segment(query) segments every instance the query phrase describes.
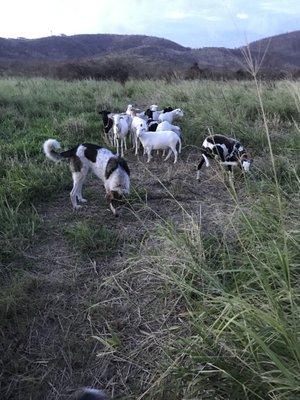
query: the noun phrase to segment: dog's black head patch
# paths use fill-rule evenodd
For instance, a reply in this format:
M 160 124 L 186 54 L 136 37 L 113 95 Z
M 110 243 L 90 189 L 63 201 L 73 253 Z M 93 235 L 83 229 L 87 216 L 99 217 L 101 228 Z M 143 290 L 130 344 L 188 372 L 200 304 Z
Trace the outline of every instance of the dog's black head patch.
M 105 174 L 105 178 L 108 179 L 113 172 L 120 166 L 124 169 L 128 176 L 130 176 L 130 171 L 127 162 L 121 157 L 111 157 L 108 162 L 106 167 Z

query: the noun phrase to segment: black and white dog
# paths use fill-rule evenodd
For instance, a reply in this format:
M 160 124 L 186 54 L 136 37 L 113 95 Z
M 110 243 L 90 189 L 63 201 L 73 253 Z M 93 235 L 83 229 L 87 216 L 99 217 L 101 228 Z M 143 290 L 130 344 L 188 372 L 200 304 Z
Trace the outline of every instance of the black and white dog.
M 232 172 L 232 166 L 238 166 L 246 172 L 248 172 L 253 161 L 246 152 L 245 148 L 235 139 L 231 138 L 221 135 L 213 135 L 205 138 L 205 139 L 202 145 L 202 154 L 200 163 L 198 164 L 197 173 L 197 179 L 201 178 L 200 177 L 200 169 L 205 162 L 206 167 L 210 167 L 209 158 L 212 159 L 216 158 L 220 160 L 220 164 L 227 166 L 229 172 Z
M 77 200 L 83 203 L 87 202 L 82 195 L 82 187 L 90 167 L 95 175 L 101 179 L 105 187 L 107 200 L 114 215 L 117 215 L 116 204 L 130 193 L 130 172 L 126 161 L 122 158 L 115 155 L 109 150 L 96 145 L 87 143 L 81 144 L 74 148 L 60 153 L 56 152 L 55 149 L 59 149 L 60 145 L 58 141 L 54 139 L 47 139 L 43 145 L 43 149 L 46 156 L 53 161 L 58 161 L 64 159 L 69 159 L 73 182 L 73 188 L 70 194 L 72 204 L 74 209 L 82 207 L 77 204 Z

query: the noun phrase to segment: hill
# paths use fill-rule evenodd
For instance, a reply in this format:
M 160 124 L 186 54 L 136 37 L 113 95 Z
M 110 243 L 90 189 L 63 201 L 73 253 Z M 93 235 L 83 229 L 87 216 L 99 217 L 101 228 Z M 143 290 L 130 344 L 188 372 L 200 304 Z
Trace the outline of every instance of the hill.
M 34 60 L 51 60 L 53 61 L 89 58 L 106 54 L 125 51 L 131 49 L 148 48 L 146 47 L 162 48 L 171 50 L 186 51 L 185 47 L 166 39 L 142 35 L 124 35 L 102 34 L 89 34 L 91 35 L 55 36 L 47 37 L 36 39 L 27 39 L 23 38 L 13 39 L 8 39 L 0 38 L 0 58 L 13 59 Z
M 219 71 L 235 71 L 242 68 L 245 64 L 242 48 L 233 49 L 217 47 L 207 47 L 196 49 L 185 47 L 170 40 L 150 36 L 138 35 L 89 34 L 91 35 L 55 36 L 33 39 L 27 39 L 23 38 L 13 39 L 0 38 L 0 74 L 5 75 L 21 70 L 25 74 L 42 75 L 50 69 L 55 76 L 54 68 L 60 67 L 65 63 L 83 63 L 84 67 L 93 65 L 118 58 L 127 63 L 137 60 L 141 65 L 150 65 L 152 69 L 164 70 L 169 69 L 185 70 L 193 64 L 198 63 L 199 67 Z M 250 43 L 250 48 L 254 59 L 261 59 L 266 50 L 263 67 L 273 71 L 292 71 L 300 68 L 300 30 L 267 38 Z

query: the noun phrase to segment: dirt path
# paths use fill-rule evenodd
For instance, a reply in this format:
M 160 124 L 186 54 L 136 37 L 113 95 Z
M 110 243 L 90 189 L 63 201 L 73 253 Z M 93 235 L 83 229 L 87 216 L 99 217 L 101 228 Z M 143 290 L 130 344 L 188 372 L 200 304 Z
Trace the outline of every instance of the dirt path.
M 133 189 L 131 206 L 123 208 L 118 218 L 113 217 L 104 199 L 104 190 L 95 178 L 91 178 L 86 186 L 86 196 L 88 203 L 78 213 L 71 210 L 68 193 L 63 193 L 53 201 L 43 205 L 38 210 L 44 222 L 40 242 L 26 253 L 26 259 L 34 265 L 30 273 L 35 284 L 29 290 L 35 305 L 30 316 L 29 330 L 24 331 L 22 340 L 12 345 L 10 354 L 16 354 L 22 374 L 11 379 L 9 393 L 11 399 L 67 399 L 72 389 L 84 385 L 104 388 L 117 398 L 134 399 L 146 390 L 163 351 L 162 344 L 167 342 L 168 334 L 164 328 L 172 315 L 161 311 L 165 306 L 165 299 L 158 297 L 155 288 L 155 281 L 136 270 L 128 265 L 128 259 L 138 254 L 140 243 L 154 233 L 155 226 L 163 219 L 179 224 L 186 218 L 184 209 L 190 214 L 194 214 L 202 225 L 204 232 L 215 232 L 226 225 L 226 214 L 233 212 L 233 202 L 222 181 L 220 174 L 204 168 L 201 182 L 195 180 L 195 167 L 198 153 L 188 152 L 184 153 L 177 165 L 162 162 L 158 156 L 150 165 L 138 160 L 132 155 L 128 156 Z M 117 238 L 117 244 L 111 247 L 108 253 L 95 254 L 76 249 L 70 241 L 66 232 L 84 221 L 92 227 L 103 226 Z

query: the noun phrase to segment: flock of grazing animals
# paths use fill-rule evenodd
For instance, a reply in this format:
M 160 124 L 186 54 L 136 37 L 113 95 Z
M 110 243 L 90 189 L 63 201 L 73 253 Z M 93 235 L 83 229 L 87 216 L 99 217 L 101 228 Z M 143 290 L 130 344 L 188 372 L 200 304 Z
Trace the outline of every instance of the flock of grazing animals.
M 114 215 L 117 215 L 117 208 L 130 192 L 130 170 L 123 157 L 127 147 L 126 138 L 130 135 L 131 143 L 137 156 L 141 144 L 147 157 L 147 162 L 151 162 L 153 150 L 163 150 L 163 157 L 167 149 L 168 153 L 164 161 L 169 159 L 172 153 L 174 154 L 174 163 L 176 163 L 181 149 L 182 132 L 179 126 L 173 124 L 174 119 L 183 117 L 184 113 L 180 108 L 174 109 L 170 107 L 158 111 L 158 105 L 152 105 L 145 111 L 138 110 L 129 104 L 124 113 L 115 113 L 105 110 L 98 112 L 102 115 L 105 136 L 110 145 L 117 148 L 116 155 L 107 149 L 88 143 L 81 144 L 69 150 L 59 153 L 55 151 L 61 147 L 56 139 L 49 139 L 44 142 L 43 149 L 46 156 L 53 161 L 57 161 L 65 159 L 69 160 L 73 181 L 73 187 L 70 193 L 72 205 L 75 210 L 81 207 L 78 202 L 84 203 L 88 201 L 82 197 L 82 188 L 88 172 L 91 168 L 97 177 L 101 179 L 105 187 L 107 200 Z M 232 173 L 232 166 L 239 166 L 245 173 L 249 171 L 252 161 L 243 146 L 235 139 L 220 135 L 209 135 L 203 142 L 200 161 L 197 168 L 197 179 L 200 179 L 200 170 L 205 162 L 206 167 L 210 166 L 209 159 L 218 159 L 221 164 L 227 167 L 228 171 Z
M 170 157 L 173 151 L 174 157 L 174 163 L 176 163 L 178 154 L 176 147 L 178 143 L 181 148 L 181 131 L 180 127 L 172 124 L 173 120 L 184 116 L 183 112 L 180 108 L 174 110 L 170 107 L 159 111 L 157 105 L 153 105 L 145 111 L 140 112 L 130 104 L 127 109 L 124 113 L 115 113 L 105 110 L 99 112 L 102 116 L 104 127 L 104 133 L 106 138 L 110 145 L 117 148 L 117 155 L 124 156 L 124 150 L 127 150 L 127 143 L 126 141 L 127 135 L 130 135 L 132 145 L 137 156 L 141 143 L 144 149 L 144 153 L 148 154 L 148 162 L 152 159 L 151 154 L 152 150 L 169 149 L 166 160 Z M 151 132 L 159 132 L 159 135 L 153 135 L 148 133 Z

